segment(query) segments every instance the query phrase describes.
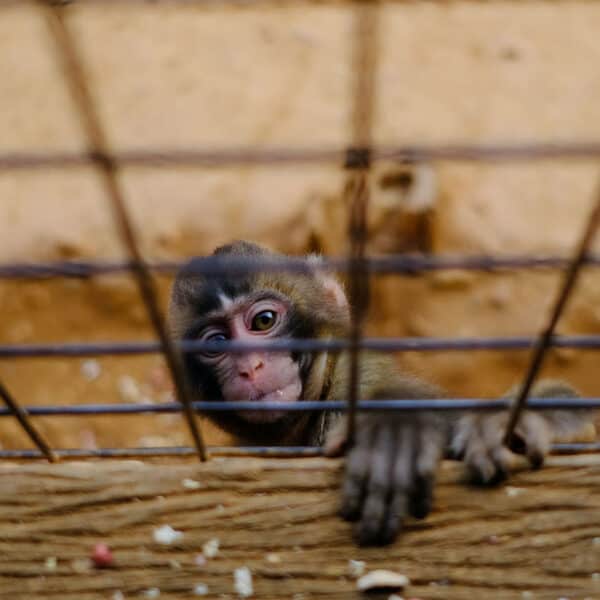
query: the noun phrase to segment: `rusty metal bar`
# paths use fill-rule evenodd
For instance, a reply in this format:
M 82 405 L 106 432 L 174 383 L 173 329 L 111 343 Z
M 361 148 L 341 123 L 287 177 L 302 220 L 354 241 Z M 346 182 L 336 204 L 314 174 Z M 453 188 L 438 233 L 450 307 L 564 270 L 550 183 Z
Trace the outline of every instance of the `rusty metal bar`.
M 406 337 L 372 338 L 363 337 L 358 343 L 359 349 L 378 352 L 500 351 L 511 351 L 530 350 L 535 344 L 536 338 L 531 336 L 515 336 L 481 337 Z M 121 341 L 109 342 L 26 344 L 0 344 L 0 359 L 64 358 L 77 358 L 95 356 L 131 356 L 157 353 L 161 351 L 160 343 L 149 341 Z M 331 340 L 304 338 L 267 341 L 263 342 L 240 342 L 230 341 L 216 342 L 193 340 L 187 340 L 176 343 L 176 348 L 180 353 L 223 352 L 239 354 L 256 351 L 273 352 L 289 351 L 294 352 L 323 352 L 338 353 L 350 350 L 352 341 L 343 339 L 331 339 Z M 551 347 L 585 350 L 600 350 L 600 335 L 574 335 L 572 336 L 552 336 Z
M 58 457 L 44 437 L 35 427 L 31 421 L 27 412 L 12 396 L 4 385 L 0 381 L 0 396 L 11 412 L 16 418 L 24 430 L 31 440 L 37 447 L 43 456 L 47 458 L 49 462 L 56 462 Z
M 378 257 L 365 257 L 366 265 L 369 272 L 375 274 L 388 274 L 417 275 L 423 272 L 454 269 L 490 272 L 501 270 L 532 269 L 554 269 L 568 266 L 569 258 L 560 256 L 516 255 L 493 256 L 485 255 L 448 255 L 434 256 L 414 254 L 398 254 Z M 75 278 L 83 279 L 101 275 L 131 272 L 132 266 L 131 261 L 116 261 L 100 260 L 88 261 L 72 260 L 70 261 L 0 263 L 0 279 L 22 279 Z M 230 260 L 227 269 L 227 273 L 274 272 L 310 273 L 313 266 L 304 258 L 286 257 L 285 259 L 269 260 L 259 263 L 255 261 L 242 258 Z M 196 274 L 214 275 L 223 273 L 225 269 L 219 257 L 208 256 L 195 263 L 194 267 L 188 266 L 188 270 Z M 146 262 L 146 268 L 161 275 L 172 275 L 181 269 L 187 261 L 173 260 Z M 323 257 L 319 267 L 333 272 L 347 273 L 352 265 L 347 258 L 331 258 Z M 584 266 L 596 267 L 600 266 L 600 254 L 591 254 L 584 259 Z
M 247 165 L 313 164 L 332 163 L 343 165 L 347 155 L 347 149 L 336 147 L 308 147 L 304 148 L 250 146 L 244 147 L 217 149 L 196 148 L 192 149 L 170 148 L 159 150 L 126 150 L 112 153 L 112 157 L 119 165 L 138 168 L 205 167 L 219 168 Z M 395 146 L 373 146 L 371 152 L 372 160 L 387 160 L 401 162 L 455 161 L 466 162 L 515 162 L 566 159 L 577 160 L 600 159 L 600 141 L 573 141 L 566 142 L 491 143 L 410 144 Z M 0 170 L 14 170 L 75 168 L 94 165 L 98 158 L 91 152 L 5 152 L 0 154 Z
M 108 459 L 176 457 L 180 458 L 191 457 L 197 454 L 197 450 L 192 447 L 179 447 L 104 448 L 92 449 L 56 449 L 56 455 L 62 459 L 78 459 L 97 458 Z M 207 450 L 210 456 L 241 457 L 297 458 L 322 456 L 324 452 L 323 447 L 307 446 L 281 446 L 213 447 L 208 446 Z M 600 443 L 558 443 L 551 446 L 551 453 L 555 455 L 569 455 L 583 453 L 595 453 L 600 451 Z M 0 459 L 18 460 L 43 459 L 43 454 L 35 450 L 21 450 L 1 449 L 0 454 Z M 451 460 L 455 459 L 449 451 L 446 457 Z
M 360 345 L 369 304 L 369 274 L 366 261 L 367 224 L 369 196 L 369 174 L 371 163 L 372 130 L 374 115 L 375 80 L 377 64 L 379 13 L 379 4 L 377 0 L 357 0 L 354 5 L 353 44 L 353 66 L 355 75 L 352 112 L 352 147 L 348 153 L 345 167 L 352 170 L 348 178 L 346 191 L 350 199 L 349 211 L 350 261 L 349 293 L 352 318 L 349 339 L 350 343 L 349 406 L 347 426 L 347 444 L 352 446 L 356 427 L 356 414 L 360 391 Z
M 90 147 L 90 152 L 101 175 L 105 190 L 110 201 L 116 225 L 130 256 L 133 273 L 153 327 L 158 336 L 175 385 L 178 398 L 183 404 L 187 421 L 196 447 L 201 460 L 206 460 L 205 446 L 191 404 L 191 398 L 181 359 L 168 333 L 160 311 L 153 281 L 140 253 L 134 231 L 126 208 L 123 194 L 118 181 L 118 165 L 109 152 L 109 148 L 92 95 L 88 87 L 85 73 L 79 57 L 75 42 L 64 20 L 63 8 L 51 0 L 38 0 L 45 13 L 47 23 L 52 36 L 56 44 L 63 68 Z
M 511 409 L 503 443 L 510 447 L 515 427 L 526 404 L 528 395 L 535 380 L 543 364 L 548 350 L 551 346 L 556 326 L 574 289 L 579 275 L 600 223 L 600 184 L 597 189 L 593 209 L 587 222 L 573 258 L 565 274 L 563 283 L 560 289 L 546 325 L 539 338 L 533 351 L 533 355 L 517 397 Z
M 364 412 L 380 411 L 393 412 L 420 412 L 425 410 L 460 411 L 495 411 L 507 409 L 511 406 L 511 400 L 507 398 L 433 398 L 429 399 L 384 399 L 360 400 L 357 405 L 358 410 Z M 140 403 L 89 404 L 32 406 L 24 407 L 30 417 L 48 417 L 65 416 L 82 417 L 113 415 L 117 416 L 130 415 L 174 414 L 183 411 L 183 405 L 179 402 L 169 402 L 155 403 Z M 237 412 L 247 410 L 266 412 L 274 410 L 289 412 L 346 412 L 350 406 L 344 400 L 332 401 L 272 402 L 257 403 L 250 400 L 244 401 L 231 401 L 205 400 L 192 403 L 194 409 L 203 413 L 216 412 Z M 600 397 L 563 397 L 547 398 L 528 398 L 527 407 L 536 410 L 579 409 L 588 410 L 600 408 Z M 0 407 L 0 418 L 12 416 L 14 411 Z

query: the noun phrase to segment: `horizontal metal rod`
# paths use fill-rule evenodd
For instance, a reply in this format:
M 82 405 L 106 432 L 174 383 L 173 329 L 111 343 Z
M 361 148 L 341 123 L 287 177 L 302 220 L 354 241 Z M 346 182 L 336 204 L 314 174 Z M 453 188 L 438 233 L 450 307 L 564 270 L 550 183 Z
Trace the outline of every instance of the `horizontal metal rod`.
M 196 149 L 166 148 L 158 150 L 138 149 L 116 152 L 112 156 L 115 162 L 127 167 L 227 167 L 241 165 L 316 164 L 329 162 L 344 165 L 349 150 L 344 147 L 323 146 L 302 148 L 247 146 L 232 148 L 212 149 L 200 148 Z M 600 140 L 572 140 L 563 142 L 497 143 L 478 144 L 474 143 L 423 144 L 387 145 L 373 148 L 370 154 L 373 160 L 386 160 L 402 162 L 431 161 L 464 161 L 497 162 L 565 159 L 600 159 Z M 97 161 L 97 156 L 92 152 L 55 152 L 51 153 L 33 152 L 5 152 L 0 155 L 0 170 L 79 167 L 91 165 Z
M 370 273 L 379 274 L 417 274 L 421 272 L 455 269 L 474 271 L 492 271 L 506 269 L 553 269 L 566 267 L 569 258 L 556 256 L 514 255 L 500 256 L 474 255 L 460 255 L 430 256 L 401 254 L 382 257 L 365 258 L 365 266 Z M 27 263 L 21 262 L 0 264 L 0 279 L 39 279 L 60 277 L 83 278 L 107 274 L 126 273 L 132 270 L 133 266 L 129 261 L 99 261 L 70 261 Z M 314 262 L 309 262 L 302 258 L 289 258 L 274 260 L 265 260 L 229 259 L 225 261 L 217 257 L 206 257 L 195 261 L 194 265 L 188 268 L 190 273 L 207 275 L 230 274 L 246 274 L 252 272 L 286 272 L 309 273 L 314 271 Z M 171 275 L 179 271 L 188 261 L 158 261 L 145 264 L 148 268 L 159 274 Z M 351 271 L 351 262 L 344 258 L 323 258 L 319 268 L 343 273 Z M 584 260 L 587 266 L 600 266 L 600 255 L 590 255 Z
M 55 451 L 57 456 L 62 459 L 103 458 L 112 458 L 116 459 L 129 458 L 191 457 L 198 455 L 194 447 L 142 447 L 140 448 L 110 448 L 88 449 L 59 449 Z M 252 447 L 212 447 L 208 446 L 207 451 L 210 456 L 249 457 L 269 457 L 296 458 L 321 456 L 325 453 L 321 447 L 308 446 Z M 554 444 L 551 448 L 552 454 L 568 454 L 591 453 L 600 451 L 600 443 L 568 443 Z M 2 449 L 0 453 L 0 459 L 22 460 L 27 459 L 41 459 L 45 457 L 39 450 L 20 450 Z M 447 458 L 453 458 L 449 452 Z
M 531 336 L 512 336 L 508 337 L 431 338 L 364 338 L 358 345 L 365 350 L 383 352 L 466 351 L 529 350 L 535 342 L 536 338 Z M 56 343 L 42 344 L 0 344 L 0 359 L 65 357 L 66 358 L 115 355 L 136 355 L 157 353 L 161 350 L 159 342 L 141 342 Z M 190 341 L 181 342 L 176 346 L 183 353 L 224 352 L 241 354 L 254 351 L 281 352 L 285 351 L 308 352 L 342 352 L 350 348 L 349 340 L 292 339 L 255 343 L 226 341 L 222 342 Z M 552 341 L 552 347 L 591 350 L 600 349 L 600 335 L 579 335 L 577 336 L 555 336 Z
M 197 449 L 190 447 L 141 447 L 137 448 L 110 448 L 88 449 L 59 449 L 55 452 L 59 458 L 139 458 L 162 457 L 192 457 L 197 455 Z M 324 454 L 322 448 L 318 447 L 210 447 L 206 448 L 208 455 L 251 457 L 309 457 L 320 456 Z M 38 450 L 0 450 L 0 459 L 35 459 L 44 457 Z
M 487 399 L 468 398 L 464 399 L 425 399 L 379 400 L 359 401 L 358 406 L 359 410 L 368 412 L 385 410 L 396 411 L 449 410 L 453 411 L 472 410 L 501 410 L 510 407 L 511 401 L 505 398 Z M 60 406 L 61 405 L 24 407 L 29 416 L 90 416 L 177 413 L 182 412 L 182 405 L 178 402 L 154 403 L 97 404 Z M 247 410 L 256 411 L 274 411 L 305 412 L 309 411 L 332 412 L 346 412 L 348 403 L 344 401 L 261 402 L 257 401 L 198 401 L 191 403 L 194 409 L 201 412 L 234 412 Z M 581 397 L 567 398 L 563 397 L 549 398 L 530 398 L 526 406 L 533 409 L 591 409 L 600 408 L 600 398 L 590 397 Z M 0 417 L 11 416 L 12 412 L 5 408 L 0 408 Z

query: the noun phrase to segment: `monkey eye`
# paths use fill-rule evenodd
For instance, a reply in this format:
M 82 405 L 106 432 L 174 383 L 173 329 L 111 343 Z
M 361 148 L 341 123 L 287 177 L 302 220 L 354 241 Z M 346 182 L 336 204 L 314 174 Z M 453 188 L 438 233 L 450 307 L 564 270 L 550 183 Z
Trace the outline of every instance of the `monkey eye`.
M 277 312 L 270 310 L 263 310 L 255 315 L 252 319 L 250 329 L 253 331 L 257 331 L 262 332 L 270 330 L 277 322 Z
M 199 340 L 203 342 L 217 343 L 226 341 L 229 339 L 226 333 L 219 331 L 211 331 L 209 330 L 200 336 Z M 211 350 L 200 353 L 206 357 L 213 358 L 221 355 L 223 352 L 216 350 Z

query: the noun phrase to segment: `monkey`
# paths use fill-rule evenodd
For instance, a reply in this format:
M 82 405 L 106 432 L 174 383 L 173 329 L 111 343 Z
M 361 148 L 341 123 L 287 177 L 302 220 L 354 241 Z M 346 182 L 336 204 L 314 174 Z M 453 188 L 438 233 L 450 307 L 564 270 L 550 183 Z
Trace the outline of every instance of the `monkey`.
M 491 413 L 423 411 L 414 412 L 383 411 L 357 414 L 355 439 L 348 449 L 341 493 L 340 516 L 355 523 L 355 535 L 359 545 L 389 544 L 395 539 L 407 517 L 425 518 L 431 510 L 436 469 L 446 450 L 465 463 L 471 478 L 484 484 L 505 479 L 517 453 L 526 455 L 533 467 L 540 467 L 553 441 L 581 433 L 590 422 L 588 415 L 575 411 L 523 411 L 509 450 L 502 442 L 507 419 L 506 410 Z M 348 337 L 352 311 L 341 281 L 319 266 L 320 257 L 309 257 L 310 270 L 301 273 L 271 272 L 249 269 L 245 273 L 201 275 L 195 267 L 201 258 L 193 259 L 178 272 L 171 290 L 168 323 L 174 340 L 233 341 L 249 342 L 311 338 L 328 339 Z M 350 353 L 277 351 L 253 351 L 243 354 L 208 352 L 200 354 L 186 353 L 182 357 L 195 399 L 264 402 L 300 402 L 310 400 L 347 400 L 349 390 Z M 293 412 L 273 409 L 269 411 L 206 412 L 218 426 L 235 435 L 241 443 L 256 445 L 323 445 L 327 456 L 341 455 L 348 445 L 345 416 L 329 412 Z M 445 396 L 440 388 L 402 373 L 391 355 L 360 351 L 358 394 L 360 399 L 431 399 Z M 282 256 L 251 242 L 238 241 L 217 248 L 213 253 L 226 267 L 229 260 L 244 259 L 258 267 L 266 260 L 278 259 Z M 539 382 L 532 394 L 544 396 L 576 396 L 571 386 L 558 382 Z

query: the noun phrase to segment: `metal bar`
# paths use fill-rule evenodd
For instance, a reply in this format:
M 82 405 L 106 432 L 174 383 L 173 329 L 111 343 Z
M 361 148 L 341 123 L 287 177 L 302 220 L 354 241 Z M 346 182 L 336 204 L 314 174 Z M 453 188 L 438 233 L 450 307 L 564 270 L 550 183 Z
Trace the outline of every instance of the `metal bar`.
M 192 447 L 144 447 L 140 448 L 110 448 L 88 449 L 58 449 L 55 454 L 62 459 L 104 458 L 113 458 L 117 459 L 132 458 L 190 457 L 197 454 L 197 450 Z M 324 453 L 321 447 L 308 446 L 254 447 L 209 447 L 207 449 L 209 456 L 288 458 L 322 457 Z M 600 452 L 600 443 L 574 443 L 572 444 L 554 444 L 551 448 L 551 453 L 557 455 Z M 35 450 L 10 450 L 0 450 L 0 459 L 25 460 L 43 458 L 43 454 Z M 446 458 L 453 459 L 452 454 L 448 453 Z
M 426 410 L 465 411 L 479 411 L 502 410 L 511 407 L 511 402 L 505 398 L 458 398 L 452 399 L 443 398 L 439 399 L 424 399 L 378 400 L 358 401 L 356 409 L 360 411 L 369 412 L 375 411 L 410 412 Z M 154 403 L 139 404 L 135 403 L 109 404 L 30 406 L 22 408 L 32 417 L 84 416 L 172 414 L 182 412 L 183 406 L 178 402 Z M 211 412 L 239 412 L 240 410 L 302 412 L 346 412 L 349 404 L 345 401 L 310 401 L 279 403 L 275 402 L 263 403 L 248 401 L 197 401 L 192 404 L 194 410 L 206 413 Z M 566 397 L 548 398 L 529 398 L 527 408 L 539 410 L 558 409 L 600 409 L 600 398 L 588 397 Z M 12 409 L 0 408 L 0 417 L 8 417 L 13 415 Z
M 362 338 L 359 343 L 359 349 L 382 352 L 413 352 L 530 350 L 534 345 L 537 338 L 530 336 L 512 336 L 510 337 L 424 338 Z M 0 359 L 51 358 L 59 357 L 72 358 L 95 356 L 109 356 L 116 355 L 127 356 L 158 353 L 162 350 L 159 342 L 93 342 L 91 343 L 8 344 L 0 345 Z M 256 351 L 269 351 L 324 352 L 339 353 L 350 349 L 352 341 L 340 339 L 329 340 L 317 339 L 292 339 L 252 343 L 227 341 L 221 342 L 185 341 L 175 344 L 178 352 L 187 353 L 211 352 L 218 351 L 240 354 Z M 600 350 L 600 335 L 580 335 L 576 336 L 553 336 L 550 347 L 586 350 Z
M 138 448 L 110 448 L 88 449 L 60 449 L 56 451 L 58 456 L 62 459 L 100 458 L 104 459 L 111 458 L 117 459 L 136 458 L 189 457 L 197 455 L 197 450 L 192 447 L 142 447 Z M 283 458 L 314 457 L 323 455 L 323 450 L 318 447 L 207 447 L 207 452 L 210 456 Z M 35 450 L 0 450 L 0 459 L 11 459 L 16 460 L 37 459 L 43 456 Z
M 124 197 L 118 181 L 118 165 L 109 153 L 108 146 L 94 100 L 88 86 L 83 66 L 80 61 L 75 42 L 63 18 L 63 8 L 54 4 L 52 0 L 38 0 L 45 11 L 47 24 L 56 45 L 70 90 L 85 132 L 90 149 L 102 179 L 113 213 L 116 226 L 131 259 L 133 273 L 153 327 L 159 338 L 164 355 L 172 376 L 178 398 L 183 404 L 188 425 L 201 460 L 206 458 L 203 440 L 191 404 L 191 396 L 188 388 L 182 363 L 174 345 L 169 336 L 160 311 L 153 280 L 143 261 L 126 207 Z
M 35 427 L 29 418 L 27 410 L 20 406 L 18 402 L 14 399 L 5 386 L 0 381 L 0 396 L 8 408 L 2 411 L 8 415 L 15 416 L 28 436 L 40 451 L 43 456 L 47 458 L 49 462 L 57 462 L 57 457 L 44 437 Z
M 566 267 L 569 262 L 568 257 L 524 255 L 495 256 L 479 255 L 472 256 L 464 255 L 428 256 L 399 254 L 382 257 L 365 257 L 366 269 L 371 273 L 380 274 L 416 274 L 420 272 L 452 269 L 484 271 L 491 271 L 509 269 L 552 269 Z M 8 263 L 0 264 L 0 279 L 41 279 L 57 277 L 87 278 L 98 275 L 131 272 L 131 261 L 72 261 L 19 263 Z M 232 259 L 227 271 L 228 273 L 245 272 L 308 272 L 309 264 L 304 258 L 287 258 L 283 260 L 271 261 L 267 260 L 264 264 L 244 259 Z M 209 256 L 193 265 L 189 270 L 195 274 L 221 274 L 225 268 L 218 257 Z M 145 263 L 147 268 L 160 274 L 172 275 L 186 265 L 186 261 L 157 261 Z M 350 271 L 350 264 L 347 258 L 327 258 L 323 257 L 321 269 L 344 273 Z M 596 267 L 600 266 L 600 254 L 586 256 L 584 265 Z
M 462 162 L 515 162 L 566 159 L 581 160 L 600 158 L 600 140 L 572 140 L 567 142 L 489 143 L 408 144 L 393 146 L 373 146 L 370 157 L 375 161 L 382 160 L 402 162 L 416 161 L 421 162 L 443 161 Z M 234 148 L 212 149 L 193 149 L 167 148 L 160 150 L 149 150 L 141 149 L 120 151 L 112 154 L 114 160 L 124 167 L 147 168 L 192 167 L 230 167 L 244 165 L 314 164 L 329 163 L 344 164 L 348 150 L 338 147 L 314 147 L 300 148 L 249 146 Z M 71 168 L 94 165 L 98 158 L 92 152 L 47 152 L 0 152 L 0 170 L 17 170 Z
M 367 225 L 369 197 L 369 175 L 371 164 L 372 129 L 374 116 L 375 80 L 377 62 L 379 15 L 379 4 L 376 0 L 370 1 L 356 0 L 354 8 L 353 34 L 354 38 L 352 64 L 355 74 L 352 114 L 352 146 L 346 159 L 346 168 L 352 169 L 346 185 L 350 197 L 349 210 L 349 233 L 350 241 L 349 264 L 349 295 L 351 310 L 349 372 L 349 388 L 346 445 L 351 446 L 354 440 L 356 425 L 356 408 L 360 393 L 360 345 L 369 304 L 370 284 L 366 261 Z
M 504 443 L 510 446 L 514 430 L 521 414 L 526 404 L 527 397 L 542 366 L 547 353 L 550 347 L 556 326 L 574 289 L 586 256 L 600 224 L 600 184 L 594 201 L 594 206 L 583 232 L 570 266 L 565 274 L 563 283 L 558 294 L 547 324 L 536 343 L 531 360 L 518 395 L 510 411 L 509 419 L 504 437 Z
M 356 408 L 360 393 L 360 348 L 363 335 L 363 330 L 369 303 L 369 275 L 365 268 L 364 256 L 366 248 L 366 224 L 368 200 L 368 183 L 366 168 L 358 172 L 349 180 L 354 187 L 354 195 L 350 209 L 351 213 L 350 220 L 351 256 L 352 268 L 350 272 L 349 287 L 350 304 L 352 311 L 352 317 L 349 340 L 349 384 L 348 397 L 349 409 L 348 413 L 346 442 L 349 447 L 353 444 L 356 427 Z

